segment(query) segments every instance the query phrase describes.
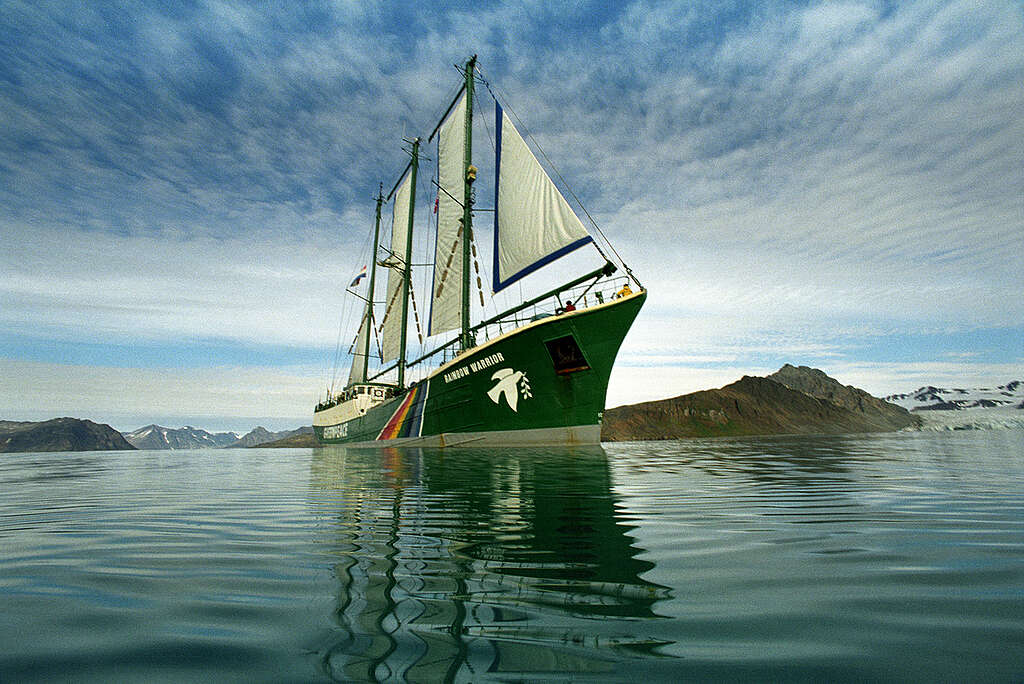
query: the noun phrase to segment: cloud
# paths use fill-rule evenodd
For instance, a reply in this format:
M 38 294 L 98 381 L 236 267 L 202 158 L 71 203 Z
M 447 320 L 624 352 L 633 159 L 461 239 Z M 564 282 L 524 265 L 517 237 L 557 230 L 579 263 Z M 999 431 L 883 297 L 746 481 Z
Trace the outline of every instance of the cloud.
M 316 375 L 300 369 L 248 367 L 231 367 L 175 370 L 74 366 L 0 359 L 0 415 L 9 420 L 43 420 L 64 415 L 108 423 L 120 430 L 130 430 L 158 420 L 168 427 L 191 424 L 211 430 L 248 430 L 260 423 L 272 430 L 293 429 L 311 422 L 312 407 L 316 401 Z
M 1020 13 L 1007 6 L 978 13 L 972 5 L 951 5 L 922 10 L 918 4 L 883 17 L 862 5 L 824 5 L 774 14 L 763 22 L 727 36 L 717 48 L 710 77 L 696 69 L 657 74 L 658 82 L 646 89 L 658 106 L 646 119 L 632 150 L 620 150 L 602 171 L 623 188 L 636 188 L 628 175 L 649 168 L 651 188 L 603 219 L 606 224 L 635 227 L 659 244 L 675 243 L 675 261 L 658 265 L 652 254 L 639 254 L 657 269 L 654 282 L 665 282 L 673 268 L 684 272 L 670 299 L 654 291 L 651 303 L 667 312 L 694 307 L 690 293 L 702 297 L 712 288 L 726 314 L 742 320 L 779 302 L 802 319 L 858 316 L 862 320 L 903 320 L 908 331 L 928 322 L 1005 325 L 1019 319 L 1021 308 L 1003 294 L 1020 282 L 1021 231 L 1022 201 L 1020 168 L 1024 158 L 1021 121 L 1007 112 L 1021 106 L 1022 91 L 1013 85 L 1024 73 L 1023 52 L 1007 53 L 1007 43 L 1020 47 L 1021 38 L 1007 29 L 1020 25 Z M 657 117 L 671 122 L 673 116 L 687 125 L 649 125 Z M 659 140 L 643 139 L 650 130 Z
M 844 384 L 852 385 L 864 389 L 878 397 L 907 392 L 928 385 L 943 387 L 988 387 L 1000 385 L 1024 376 L 1024 364 L 1020 358 L 1014 362 L 1004 363 L 981 363 L 971 364 L 972 373 L 969 382 L 965 383 L 964 366 L 960 361 L 929 361 L 913 363 L 869 363 L 854 361 L 838 363 L 827 372 Z
M 207 340 L 331 349 L 336 341 L 340 290 L 367 258 L 375 190 L 392 183 L 404 164 L 401 137 L 425 134 L 458 85 L 453 65 L 478 50 L 486 81 L 510 105 L 650 290 L 650 299 L 620 358 L 630 367 L 675 365 L 680 388 L 712 362 L 723 373 L 770 366 L 784 354 L 852 361 L 876 340 L 1019 327 L 1024 243 L 1024 17 L 1017 3 L 923 2 L 892 6 L 871 2 L 826 2 L 807 5 L 650 2 L 586 3 L 554 10 L 546 3 L 453 5 L 446 9 L 378 3 L 333 3 L 272 7 L 206 2 L 171 7 L 141 2 L 129 9 L 80 4 L 60 12 L 12 1 L 2 21 L 20 48 L 0 55 L 0 229 L 8 240 L 0 257 L 0 322 L 11 335 L 71 344 L 98 341 L 128 348 L 137 339 L 163 345 Z M 907 344 L 904 362 L 911 366 L 942 355 Z M 485 128 L 476 134 L 482 173 L 490 141 Z M 422 197 L 432 194 L 425 171 Z

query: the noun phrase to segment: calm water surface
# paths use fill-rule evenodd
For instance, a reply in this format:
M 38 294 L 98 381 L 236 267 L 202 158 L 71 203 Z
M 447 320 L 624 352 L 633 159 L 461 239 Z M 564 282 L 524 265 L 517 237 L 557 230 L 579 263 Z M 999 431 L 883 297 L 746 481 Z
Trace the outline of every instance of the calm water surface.
M 97 682 L 222 681 L 674 681 L 683 680 L 844 681 L 1024 681 L 1024 430 L 969 433 L 751 439 L 619 444 L 580 450 L 241 450 L 0 455 L 0 680 Z

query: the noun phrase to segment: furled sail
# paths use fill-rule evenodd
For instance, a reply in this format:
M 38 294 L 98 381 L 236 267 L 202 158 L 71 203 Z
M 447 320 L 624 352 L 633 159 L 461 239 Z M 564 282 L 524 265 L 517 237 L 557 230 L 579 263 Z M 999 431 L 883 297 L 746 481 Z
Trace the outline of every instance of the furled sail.
M 437 237 L 435 245 L 435 259 L 428 335 L 434 335 L 461 327 L 462 232 L 465 160 L 465 141 L 466 97 L 465 91 L 439 129 L 438 148 L 438 166 Z
M 408 262 L 407 245 L 408 227 L 410 207 L 411 173 L 407 173 L 395 192 L 393 207 L 393 221 L 390 253 L 381 263 L 389 268 L 387 282 L 384 319 L 382 324 L 381 339 L 383 363 L 397 359 L 401 350 L 402 286 Z
M 497 153 L 496 170 L 493 290 L 498 291 L 539 268 L 592 241 L 584 226 L 542 167 L 501 107 L 496 103 L 496 139 Z
M 369 332 L 369 324 L 368 311 L 364 312 L 362 321 L 353 350 L 353 361 L 349 376 L 348 385 L 365 381 L 368 358 L 366 352 L 366 343 Z

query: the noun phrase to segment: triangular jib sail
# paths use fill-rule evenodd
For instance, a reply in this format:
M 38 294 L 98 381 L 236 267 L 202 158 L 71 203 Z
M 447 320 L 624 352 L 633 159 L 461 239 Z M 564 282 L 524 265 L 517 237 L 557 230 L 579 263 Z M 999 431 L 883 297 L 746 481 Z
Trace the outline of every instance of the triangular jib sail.
M 542 167 L 499 104 L 496 101 L 496 143 L 497 151 L 495 189 L 495 210 L 493 290 L 498 291 L 539 268 L 592 241 L 584 226 Z

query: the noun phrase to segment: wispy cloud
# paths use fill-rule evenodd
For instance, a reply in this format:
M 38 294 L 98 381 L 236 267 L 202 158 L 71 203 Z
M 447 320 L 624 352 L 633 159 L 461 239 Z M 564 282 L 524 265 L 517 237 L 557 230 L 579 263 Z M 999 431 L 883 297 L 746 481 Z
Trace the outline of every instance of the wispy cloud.
M 0 52 L 0 226 L 6 241 L 0 256 L 0 321 L 11 338 L 105 342 L 127 350 L 114 365 L 130 363 L 131 344 L 227 340 L 250 346 L 334 347 L 340 289 L 363 262 L 376 185 L 391 182 L 404 163 L 400 137 L 425 134 L 456 85 L 453 64 L 478 51 L 486 79 L 512 106 L 652 292 L 648 305 L 622 353 L 624 365 L 678 365 L 680 388 L 691 371 L 767 369 L 795 356 L 853 363 L 881 338 L 903 347 L 907 367 L 948 358 L 906 340 L 981 330 L 1021 330 L 1024 237 L 1024 11 L 1016 2 L 815 3 L 811 5 L 639 2 L 552 7 L 546 2 L 456 4 L 446 9 L 387 3 L 314 3 L 272 7 L 207 1 L 179 6 L 140 3 L 127 8 L 85 4 L 54 10 L 31 3 L 7 2 L 0 29 L 11 49 Z M 481 129 L 477 148 L 482 160 L 490 141 Z M 1020 363 L 1020 348 L 1007 350 L 1008 364 Z M 964 372 L 980 363 L 961 355 Z
M 76 416 L 110 424 L 118 430 L 131 430 L 152 422 L 174 427 L 189 424 L 213 430 L 247 430 L 259 423 L 272 430 L 293 429 L 309 422 L 310 407 L 318 400 L 316 387 L 310 385 L 310 373 L 288 368 L 265 368 L 257 366 L 170 370 L 165 369 L 121 368 L 51 364 L 0 359 L 0 415 L 12 420 L 42 420 L 59 416 Z

